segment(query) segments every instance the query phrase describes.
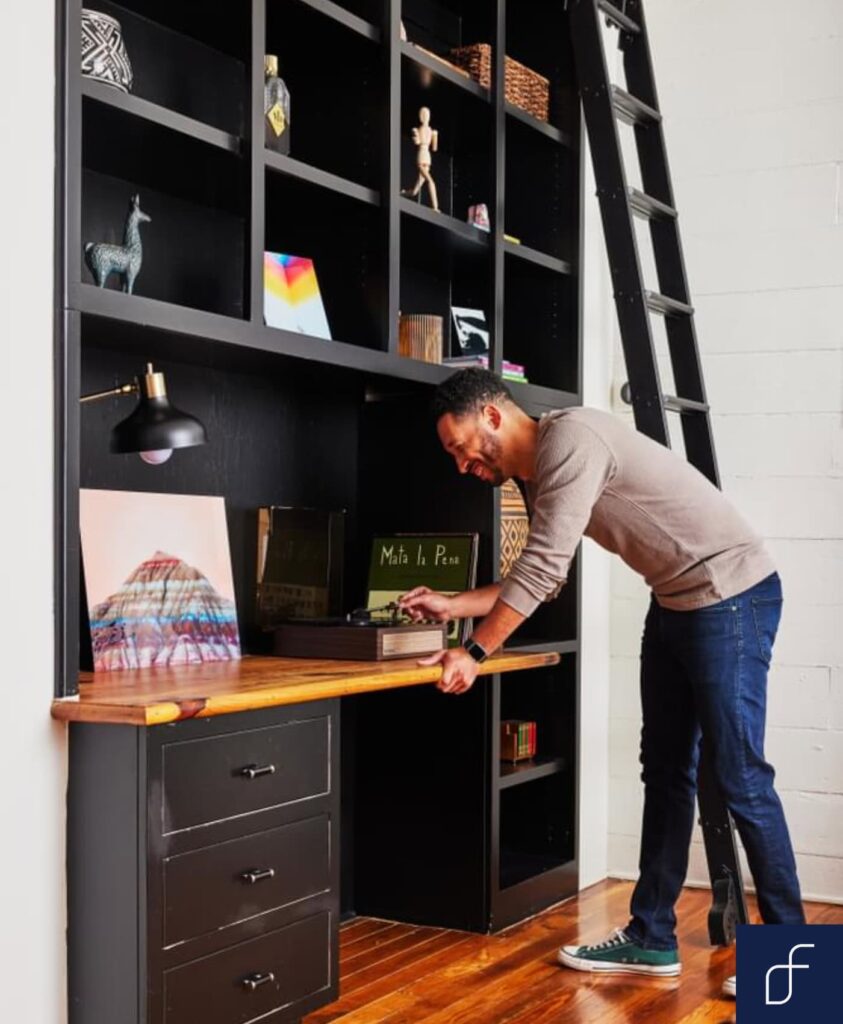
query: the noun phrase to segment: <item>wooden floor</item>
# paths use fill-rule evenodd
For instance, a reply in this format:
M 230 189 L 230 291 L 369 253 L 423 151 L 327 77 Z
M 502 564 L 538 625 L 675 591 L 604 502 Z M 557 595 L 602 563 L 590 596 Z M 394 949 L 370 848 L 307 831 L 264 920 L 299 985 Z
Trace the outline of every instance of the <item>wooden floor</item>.
M 653 1024 L 719 1024 L 733 1019 L 734 1001 L 719 999 L 720 982 L 734 971 L 734 950 L 715 949 L 707 943 L 706 918 L 710 903 L 708 891 L 685 889 L 678 907 L 680 948 L 684 970 L 680 979 L 651 979 L 625 975 L 600 977 L 557 967 L 555 955 L 558 945 L 603 939 L 613 928 L 626 923 L 631 883 L 606 881 L 589 888 L 575 898 L 531 920 L 492 937 L 357 918 L 341 928 L 341 995 L 338 1001 L 306 1017 L 303 1024 L 376 1024 L 417 1024 L 573 1024 L 617 1021 Z M 843 924 L 843 906 L 805 904 L 809 922 Z

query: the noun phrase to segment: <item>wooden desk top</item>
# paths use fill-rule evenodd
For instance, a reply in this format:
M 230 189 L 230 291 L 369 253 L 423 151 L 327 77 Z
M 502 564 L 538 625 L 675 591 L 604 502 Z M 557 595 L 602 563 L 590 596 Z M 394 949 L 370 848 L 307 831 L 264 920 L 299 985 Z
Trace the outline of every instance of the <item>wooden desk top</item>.
M 246 657 L 238 661 L 185 666 L 80 674 L 79 696 L 53 700 L 51 715 L 59 720 L 150 726 L 184 720 L 437 682 L 442 668 L 418 666 L 415 658 L 378 662 L 369 662 L 267 657 Z M 483 675 L 558 664 L 561 655 L 553 653 L 504 653 L 491 657 L 479 667 Z

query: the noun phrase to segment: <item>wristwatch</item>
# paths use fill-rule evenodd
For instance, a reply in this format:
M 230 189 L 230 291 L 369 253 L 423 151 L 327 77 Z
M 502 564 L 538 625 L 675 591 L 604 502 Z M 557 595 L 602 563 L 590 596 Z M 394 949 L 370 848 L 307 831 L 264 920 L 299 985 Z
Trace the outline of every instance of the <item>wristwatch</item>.
M 486 660 L 489 656 L 489 654 L 482 645 L 471 637 L 464 645 L 466 652 L 479 664 Z

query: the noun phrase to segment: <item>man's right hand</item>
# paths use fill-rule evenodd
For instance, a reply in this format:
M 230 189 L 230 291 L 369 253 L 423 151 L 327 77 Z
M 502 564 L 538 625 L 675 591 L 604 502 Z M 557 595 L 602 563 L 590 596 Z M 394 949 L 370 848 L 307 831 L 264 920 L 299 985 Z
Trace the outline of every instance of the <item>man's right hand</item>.
M 423 619 L 430 619 L 441 622 L 446 622 L 453 618 L 452 609 L 453 599 L 446 595 L 436 592 L 425 586 L 419 586 L 400 597 L 398 601 L 399 606 L 415 621 Z

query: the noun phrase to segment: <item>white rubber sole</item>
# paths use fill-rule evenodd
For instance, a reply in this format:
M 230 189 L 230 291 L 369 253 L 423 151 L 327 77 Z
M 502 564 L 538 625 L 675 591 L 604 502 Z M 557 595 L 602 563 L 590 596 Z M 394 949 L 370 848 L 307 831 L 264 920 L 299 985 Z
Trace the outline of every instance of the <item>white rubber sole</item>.
M 582 958 L 567 952 L 564 947 L 558 951 L 557 958 L 559 963 L 567 967 L 584 972 L 622 974 L 633 974 L 660 977 L 675 977 L 680 975 L 682 969 L 681 964 L 652 965 L 629 964 L 602 962 Z
M 736 998 L 736 982 L 735 978 L 727 978 L 723 983 L 721 991 L 724 996 L 732 998 Z

